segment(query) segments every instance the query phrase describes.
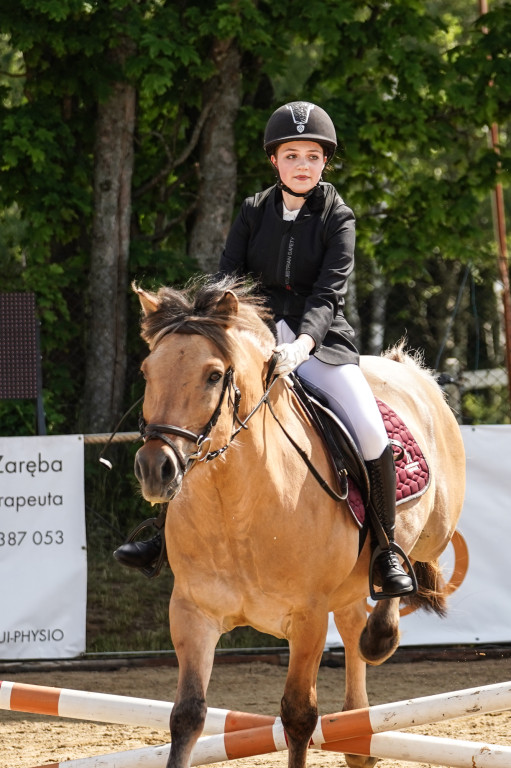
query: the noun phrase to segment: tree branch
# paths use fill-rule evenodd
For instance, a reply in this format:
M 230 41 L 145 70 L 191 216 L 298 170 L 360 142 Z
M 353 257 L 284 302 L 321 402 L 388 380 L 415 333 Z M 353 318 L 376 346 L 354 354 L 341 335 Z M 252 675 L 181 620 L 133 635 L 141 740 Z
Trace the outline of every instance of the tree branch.
M 186 219 L 195 209 L 197 205 L 197 201 L 195 200 L 179 215 L 170 220 L 164 228 L 150 235 L 137 235 L 135 240 L 154 243 L 162 241 L 171 232 L 172 228 Z
M 215 90 L 210 99 L 206 102 L 196 123 L 189 142 L 180 155 L 174 161 L 169 149 L 165 144 L 163 136 L 153 131 L 150 135 L 154 135 L 161 139 L 164 145 L 166 154 L 169 159 L 169 163 L 154 177 L 134 191 L 133 197 L 138 198 L 154 187 L 177 167 L 185 162 L 195 148 L 199 140 L 201 132 L 214 104 L 217 97 L 217 91 Z

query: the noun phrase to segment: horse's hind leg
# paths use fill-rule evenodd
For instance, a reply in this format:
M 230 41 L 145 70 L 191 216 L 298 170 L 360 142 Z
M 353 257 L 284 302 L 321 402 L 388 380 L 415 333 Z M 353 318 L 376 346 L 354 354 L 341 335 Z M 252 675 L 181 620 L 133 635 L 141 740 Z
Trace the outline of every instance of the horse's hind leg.
M 399 621 L 400 617 L 399 608 L 399 598 L 394 598 L 377 602 L 360 637 L 359 649 L 361 657 L 370 665 L 379 665 L 389 658 L 396 650 L 400 642 Z
M 179 673 L 177 691 L 170 719 L 171 747 L 167 768 L 188 768 L 192 750 L 203 729 L 207 711 L 206 694 L 214 659 L 214 651 L 220 635 L 217 627 L 212 625 L 195 607 L 173 597 L 170 608 L 171 634 L 179 665 Z
M 319 666 L 324 648 L 324 641 L 326 634 L 327 615 L 316 623 L 312 623 L 309 616 L 293 617 L 293 625 L 289 640 L 290 657 L 284 693 L 281 703 L 281 716 L 288 742 L 288 768 L 305 768 L 308 746 L 318 718 L 316 683 Z

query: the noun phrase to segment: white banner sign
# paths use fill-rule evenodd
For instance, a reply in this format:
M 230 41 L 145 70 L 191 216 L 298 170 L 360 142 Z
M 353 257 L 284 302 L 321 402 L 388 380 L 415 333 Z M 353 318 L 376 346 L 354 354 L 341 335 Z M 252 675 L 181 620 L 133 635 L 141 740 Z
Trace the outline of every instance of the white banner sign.
M 0 438 L 0 659 L 41 659 L 74 657 L 85 651 L 87 572 L 84 503 L 84 466 L 83 435 Z
M 402 646 L 511 643 L 511 579 L 509 573 L 511 534 L 511 425 L 484 425 L 475 427 L 461 426 L 466 455 L 467 485 L 464 505 L 458 528 L 468 549 L 468 569 L 461 585 L 448 600 L 448 615 L 443 620 L 433 614 L 419 611 L 403 616 L 400 623 Z M 440 560 L 447 580 L 454 571 L 454 548 L 450 545 Z M 342 644 L 331 616 L 326 647 L 333 648 Z

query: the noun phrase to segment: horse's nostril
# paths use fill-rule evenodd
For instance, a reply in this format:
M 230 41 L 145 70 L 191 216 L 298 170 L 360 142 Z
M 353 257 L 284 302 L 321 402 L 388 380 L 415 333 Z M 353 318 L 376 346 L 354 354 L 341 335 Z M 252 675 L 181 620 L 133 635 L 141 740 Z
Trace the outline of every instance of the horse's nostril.
M 138 457 L 138 453 L 135 457 L 134 466 L 134 473 L 138 481 L 141 482 L 143 478 L 143 473 L 139 456 Z
M 167 484 L 174 479 L 176 473 L 175 468 L 171 460 L 167 456 L 162 464 L 161 469 L 161 478 L 163 483 Z

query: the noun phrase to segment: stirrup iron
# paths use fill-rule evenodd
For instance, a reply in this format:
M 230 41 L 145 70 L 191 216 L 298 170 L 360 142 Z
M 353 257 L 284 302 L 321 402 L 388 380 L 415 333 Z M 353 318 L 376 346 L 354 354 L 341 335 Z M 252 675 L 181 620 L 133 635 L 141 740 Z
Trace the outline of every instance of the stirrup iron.
M 390 541 L 384 547 L 379 543 L 376 545 L 372 554 L 369 567 L 369 576 L 370 596 L 375 601 L 403 597 L 408 597 L 416 594 L 418 587 L 417 577 L 408 557 L 399 545 L 394 541 Z M 374 565 L 377 558 L 387 550 L 394 552 L 402 558 L 408 575 L 412 581 L 412 590 L 402 594 L 388 594 L 382 591 L 377 592 L 374 587 L 373 574 Z

